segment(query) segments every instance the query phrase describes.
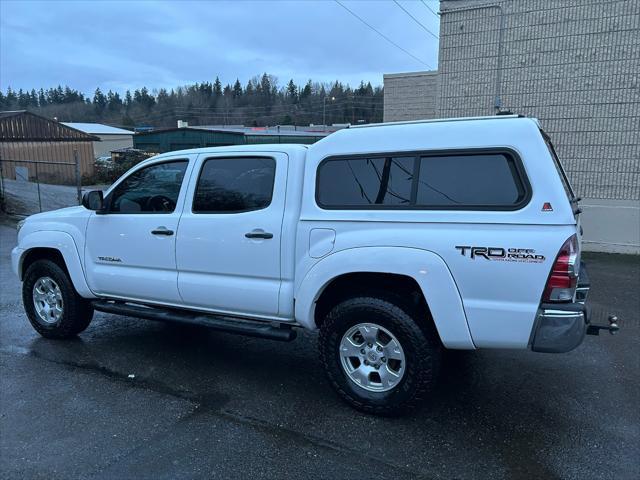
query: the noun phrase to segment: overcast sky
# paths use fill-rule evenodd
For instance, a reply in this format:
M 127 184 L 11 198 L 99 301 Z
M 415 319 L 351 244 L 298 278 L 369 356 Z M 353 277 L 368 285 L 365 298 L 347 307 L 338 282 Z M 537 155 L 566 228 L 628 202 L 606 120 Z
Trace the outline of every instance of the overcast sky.
M 298 84 L 310 79 L 327 82 L 337 80 L 355 85 L 362 79 L 381 86 L 383 73 L 428 70 L 437 64 L 437 41 L 393 1 L 342 0 L 344 5 L 423 63 L 388 42 L 332 0 L 265 1 L 177 1 L 173 2 L 145 1 L 24 1 L 0 0 L 0 88 L 29 89 L 67 84 L 86 93 L 92 93 L 96 86 L 121 92 L 127 89 L 173 87 L 204 81 L 213 81 L 218 74 L 223 83 L 232 83 L 238 77 L 244 85 L 250 77 L 266 71 L 278 77 L 281 86 L 292 77 Z M 439 19 L 419 0 L 399 0 L 400 4 L 430 31 L 439 34 Z M 424 0 L 433 10 L 438 11 L 438 0 Z

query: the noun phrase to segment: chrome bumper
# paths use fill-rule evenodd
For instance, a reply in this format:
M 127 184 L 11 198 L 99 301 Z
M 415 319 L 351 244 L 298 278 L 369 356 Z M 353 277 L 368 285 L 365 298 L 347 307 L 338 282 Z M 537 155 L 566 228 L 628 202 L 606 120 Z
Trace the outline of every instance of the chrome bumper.
M 575 302 L 567 304 L 541 304 L 537 313 L 532 334 L 531 349 L 536 352 L 553 353 L 563 353 L 574 349 L 581 344 L 586 334 L 593 335 L 598 335 L 600 330 L 605 330 L 614 335 L 619 329 L 616 316 L 608 315 L 608 325 L 592 324 L 589 310 L 585 303 L 590 289 L 590 280 L 585 266 L 582 262 L 576 291 Z
M 576 289 L 575 302 L 568 304 L 541 304 L 536 316 L 531 347 L 532 351 L 550 353 L 563 353 L 574 349 L 581 344 L 587 331 L 587 326 L 589 322 L 589 313 L 585 304 L 590 287 L 590 280 L 585 266 L 582 261 L 579 269 L 580 275 Z
M 563 353 L 574 349 L 581 344 L 586 333 L 589 320 L 587 307 L 582 303 L 576 303 L 567 304 L 542 304 L 537 314 L 531 348 L 535 352 L 554 353 Z

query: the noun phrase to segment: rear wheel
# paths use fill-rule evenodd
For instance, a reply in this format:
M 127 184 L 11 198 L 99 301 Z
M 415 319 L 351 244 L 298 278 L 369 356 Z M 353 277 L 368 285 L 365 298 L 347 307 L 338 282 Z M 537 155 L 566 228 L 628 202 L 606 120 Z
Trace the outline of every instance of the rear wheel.
M 89 302 L 78 294 L 64 269 L 54 262 L 49 260 L 38 260 L 29 266 L 25 274 L 22 289 L 23 304 L 29 320 L 34 329 L 43 336 L 49 338 L 68 338 L 76 335 L 86 329 L 92 320 L 93 310 Z
M 441 346 L 435 330 L 427 318 L 420 318 L 417 313 L 397 299 L 362 296 L 345 300 L 332 308 L 320 328 L 319 344 L 322 361 L 330 381 L 340 396 L 354 407 L 365 412 L 383 415 L 399 414 L 417 406 L 425 398 L 435 381 L 440 362 Z

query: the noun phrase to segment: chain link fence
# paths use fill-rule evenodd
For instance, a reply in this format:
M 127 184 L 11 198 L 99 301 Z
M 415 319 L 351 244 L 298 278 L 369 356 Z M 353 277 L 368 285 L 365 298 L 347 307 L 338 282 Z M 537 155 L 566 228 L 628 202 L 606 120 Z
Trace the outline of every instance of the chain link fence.
M 82 194 L 82 180 L 78 155 L 75 150 L 71 161 L 33 160 L 0 158 L 0 199 L 2 210 L 6 213 L 17 215 L 27 215 L 81 204 Z

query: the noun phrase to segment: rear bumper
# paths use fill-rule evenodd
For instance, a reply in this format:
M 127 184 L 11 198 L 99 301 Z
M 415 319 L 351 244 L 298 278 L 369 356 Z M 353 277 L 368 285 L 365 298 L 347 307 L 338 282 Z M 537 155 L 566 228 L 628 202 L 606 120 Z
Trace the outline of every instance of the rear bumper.
M 533 351 L 548 353 L 563 353 L 574 349 L 581 344 L 586 333 L 589 316 L 587 307 L 582 303 L 573 303 L 569 304 L 542 304 L 537 314 L 533 339 L 531 347 Z
M 563 353 L 574 349 L 581 344 L 585 336 L 590 319 L 588 309 L 585 304 L 590 287 L 590 282 L 585 265 L 581 262 L 580 275 L 576 291 L 576 302 L 567 304 L 541 304 L 536 316 L 531 347 L 532 351 L 548 353 Z

